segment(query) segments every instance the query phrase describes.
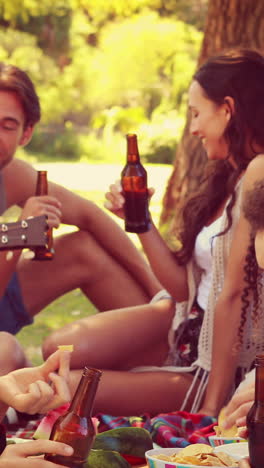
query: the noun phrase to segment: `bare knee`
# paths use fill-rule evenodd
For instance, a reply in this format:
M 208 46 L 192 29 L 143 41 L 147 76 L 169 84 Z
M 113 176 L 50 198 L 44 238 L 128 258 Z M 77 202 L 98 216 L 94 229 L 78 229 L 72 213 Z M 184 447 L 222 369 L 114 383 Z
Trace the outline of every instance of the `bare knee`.
M 54 332 L 46 338 L 45 338 L 43 343 L 42 346 L 42 351 L 43 359 L 45 360 L 52 354 L 57 350 L 59 344 L 67 344 L 65 343 L 60 343 L 59 340 L 55 339 L 57 338 L 57 334 L 56 331 Z
M 168 322 L 168 330 L 169 328 L 172 320 L 175 314 L 175 301 L 171 299 L 162 299 L 152 304 L 158 315 L 162 315 L 163 319 L 164 320 Z
M 103 320 L 100 314 L 85 319 L 67 324 L 67 325 L 60 329 L 56 330 L 46 338 L 42 345 L 42 352 L 44 360 L 49 356 L 56 351 L 59 345 L 73 345 L 73 351 L 71 355 L 71 369 L 79 369 L 88 365 L 92 367 L 103 367 L 98 362 L 99 359 L 100 361 L 101 351 L 104 352 L 104 347 L 102 351 L 101 343 L 104 342 L 104 334 L 101 325 Z M 100 320 L 96 320 L 97 317 Z
M 81 324 L 77 321 L 69 324 L 65 326 L 60 329 L 54 331 L 47 337 L 45 339 L 42 345 L 42 351 L 43 359 L 45 360 L 52 354 L 57 350 L 59 345 L 73 345 L 74 349 L 73 355 L 71 361 L 72 363 L 76 354 L 79 356 L 83 350 L 82 348 L 87 340 L 84 340 L 84 337 L 82 335 L 83 328 Z
M 80 230 L 79 231 L 66 235 L 61 238 L 63 242 L 62 246 L 65 250 L 67 244 L 69 251 L 70 258 L 76 263 L 80 266 L 84 265 L 87 269 L 87 261 L 90 267 L 94 265 L 98 265 L 103 264 L 104 251 L 103 250 L 96 240 L 89 232 Z
M 14 336 L 6 332 L 0 332 L 1 353 L 0 362 L 0 375 L 3 375 L 14 370 L 25 366 L 27 361 L 24 353 L 20 345 Z

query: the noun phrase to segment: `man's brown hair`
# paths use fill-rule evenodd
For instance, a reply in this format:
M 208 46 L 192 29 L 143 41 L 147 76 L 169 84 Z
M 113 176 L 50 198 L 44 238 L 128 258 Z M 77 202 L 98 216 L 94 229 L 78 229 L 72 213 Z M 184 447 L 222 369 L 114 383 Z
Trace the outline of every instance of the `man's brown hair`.
M 0 91 L 8 91 L 16 93 L 20 101 L 24 111 L 25 117 L 25 127 L 32 126 L 37 123 L 40 119 L 41 115 L 39 99 L 36 92 L 35 88 L 31 80 L 27 74 L 22 70 L 18 67 L 0 62 Z

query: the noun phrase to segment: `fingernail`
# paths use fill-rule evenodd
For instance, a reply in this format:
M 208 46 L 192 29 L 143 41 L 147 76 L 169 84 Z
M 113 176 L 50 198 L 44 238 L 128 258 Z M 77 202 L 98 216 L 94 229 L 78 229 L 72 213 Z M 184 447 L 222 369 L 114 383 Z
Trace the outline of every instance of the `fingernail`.
M 71 446 L 66 446 L 65 445 L 64 450 L 65 453 L 70 455 L 71 453 L 72 455 L 73 449 Z

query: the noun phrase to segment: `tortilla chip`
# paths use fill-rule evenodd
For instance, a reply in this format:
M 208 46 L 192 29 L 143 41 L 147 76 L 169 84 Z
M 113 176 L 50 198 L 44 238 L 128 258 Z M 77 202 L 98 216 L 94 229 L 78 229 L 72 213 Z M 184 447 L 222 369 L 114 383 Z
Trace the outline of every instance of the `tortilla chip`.
M 217 456 L 222 463 L 224 463 L 225 466 L 234 466 L 234 459 L 226 453 L 224 452 L 219 452 L 221 451 L 217 452 Z
M 173 456 L 168 456 L 161 454 L 160 455 L 156 455 L 153 457 L 164 461 L 171 461 L 171 457 Z
M 192 444 L 183 448 L 180 452 L 181 457 L 190 456 L 195 456 L 201 454 L 209 454 L 213 452 L 213 448 L 210 446 L 206 444 L 202 444 L 198 443 L 196 444 Z
M 221 435 L 221 430 L 220 426 L 216 425 L 218 426 L 213 426 L 213 430 L 215 431 L 216 436 L 220 437 Z
M 207 464 L 203 466 L 223 466 L 222 462 L 216 457 L 211 455 L 207 455 L 204 459 L 204 460 L 206 463 Z
M 198 465 L 198 466 L 200 465 L 200 461 L 198 457 L 194 456 L 185 456 L 180 458 L 182 459 L 180 460 L 184 460 L 182 461 L 181 462 L 181 463 L 186 464 Z
M 75 345 L 72 344 L 68 345 L 58 345 L 58 349 L 61 351 L 68 351 L 73 352 L 74 346 Z
M 236 425 L 234 425 L 230 428 L 229 429 L 225 429 L 223 428 L 223 424 L 226 418 L 225 413 L 225 407 L 223 407 L 220 412 L 218 418 L 218 425 L 220 429 L 220 433 L 219 436 L 232 438 L 237 436 L 237 433 L 238 429 Z

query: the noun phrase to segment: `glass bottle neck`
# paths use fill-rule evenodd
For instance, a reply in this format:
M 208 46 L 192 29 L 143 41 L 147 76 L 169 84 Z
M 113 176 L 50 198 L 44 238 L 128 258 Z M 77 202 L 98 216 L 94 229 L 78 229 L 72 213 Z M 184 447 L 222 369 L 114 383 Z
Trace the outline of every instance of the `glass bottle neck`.
M 77 414 L 83 417 L 87 417 L 91 416 L 95 397 L 100 377 L 101 377 L 101 372 L 96 370 L 89 371 L 89 369 L 86 369 L 83 374 L 77 389 L 70 406 L 69 411 Z
M 48 193 L 48 188 L 47 175 L 47 171 L 38 171 L 37 183 L 36 188 L 36 195 L 47 195 Z
M 264 366 L 262 365 L 256 365 L 256 369 L 255 386 L 255 402 L 260 403 L 264 405 Z
M 137 138 L 138 137 L 134 134 L 128 134 L 127 137 L 127 162 L 130 163 L 139 163 L 140 161 L 138 149 Z

